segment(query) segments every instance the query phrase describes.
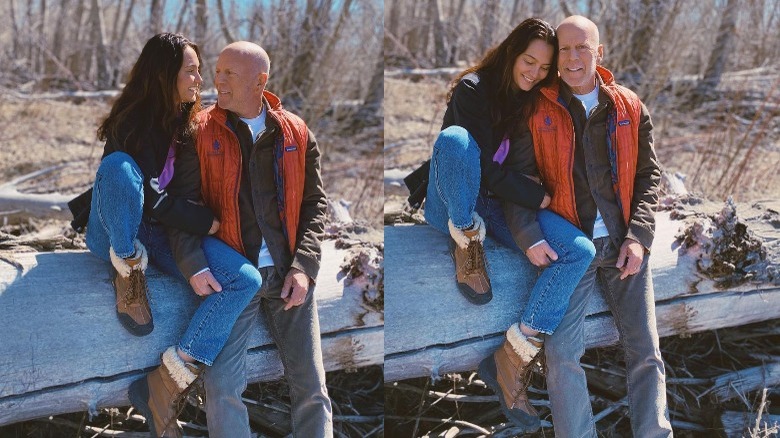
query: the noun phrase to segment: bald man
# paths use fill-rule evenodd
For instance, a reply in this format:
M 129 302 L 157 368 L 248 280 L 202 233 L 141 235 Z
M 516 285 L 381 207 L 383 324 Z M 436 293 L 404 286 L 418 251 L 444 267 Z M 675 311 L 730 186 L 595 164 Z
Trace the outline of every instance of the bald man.
M 593 240 L 597 255 L 572 295 L 566 315 L 554 334 L 545 337 L 545 350 L 548 369 L 547 382 L 555 433 L 559 437 L 595 437 L 596 433 L 584 371 L 579 364 L 585 349 L 584 322 L 586 306 L 598 280 L 602 285 L 605 300 L 613 314 L 625 352 L 629 410 L 634 437 L 672 437 L 666 400 L 664 367 L 660 352 L 655 316 L 654 292 L 647 257 L 654 235 L 654 216 L 660 172 L 653 146 L 652 123 L 646 107 L 632 91 L 615 83 L 612 73 L 600 66 L 604 52 L 597 26 L 585 17 L 571 16 L 562 21 L 557 29 L 559 44 L 558 68 L 560 80 L 542 89 L 539 104 L 529 123 L 538 166 L 547 192 L 555 194 L 549 208 L 578 226 Z M 510 205 L 506 214 L 509 228 L 519 232 L 536 216 Z
M 228 339 L 213 339 L 211 348 L 219 352 L 211 364 L 194 355 L 178 355 L 195 375 L 202 374 L 205 389 L 208 427 L 210 437 L 241 438 L 250 436 L 247 410 L 240 397 L 246 387 L 246 360 L 248 336 L 258 313 L 277 345 L 290 388 L 292 430 L 295 437 L 332 437 L 332 410 L 326 387 L 316 302 L 313 296 L 314 283 L 320 267 L 320 237 L 324 230 L 325 198 L 320 171 L 320 151 L 314 136 L 299 117 L 283 109 L 279 98 L 266 90 L 270 69 L 270 59 L 261 46 L 243 41 L 225 46 L 217 61 L 215 75 L 218 103 L 198 113 L 197 159 L 178 164 L 177 175 L 199 174 L 183 192 L 186 197 L 197 191 L 221 223 L 215 237 L 205 239 L 172 229 L 168 230 L 174 257 L 180 270 L 200 297 L 223 299 L 225 310 L 198 329 L 200 335 L 209 338 L 212 332 L 230 327 Z M 169 425 L 171 416 L 170 407 L 191 384 L 192 379 L 184 379 L 181 383 L 148 404 L 156 424 Z M 224 281 L 241 284 L 243 289 L 252 289 L 251 300 L 243 303 L 224 294 Z M 149 393 L 160 392 L 163 385 L 149 381 Z M 180 382 L 174 372 L 168 372 L 176 382 Z M 232 319 L 220 315 L 237 313 Z

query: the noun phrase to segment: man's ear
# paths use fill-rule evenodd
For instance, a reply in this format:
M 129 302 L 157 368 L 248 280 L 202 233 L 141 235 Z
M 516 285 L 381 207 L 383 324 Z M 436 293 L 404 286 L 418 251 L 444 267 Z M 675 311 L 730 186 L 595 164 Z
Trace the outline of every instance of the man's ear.
M 257 85 L 261 90 L 265 89 L 268 80 L 269 74 L 265 72 L 261 72 L 258 76 L 258 81 Z
M 603 58 L 604 50 L 603 45 L 599 44 L 598 48 L 597 49 L 597 58 L 596 56 L 597 64 L 600 65 L 601 65 Z

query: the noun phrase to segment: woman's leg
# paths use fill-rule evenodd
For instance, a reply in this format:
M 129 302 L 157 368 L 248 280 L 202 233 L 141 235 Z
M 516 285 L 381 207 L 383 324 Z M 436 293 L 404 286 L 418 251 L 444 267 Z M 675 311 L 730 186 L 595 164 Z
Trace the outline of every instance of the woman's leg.
M 135 249 L 133 242 L 136 238 L 143 213 L 143 175 L 139 167 L 127 153 L 115 152 L 102 159 L 96 175 L 86 236 L 86 243 L 91 252 L 100 258 L 110 262 L 110 248 L 119 258 L 127 258 L 134 255 Z
M 537 217 L 546 241 L 559 257 L 542 271 L 533 288 L 521 319 L 521 325 L 532 331 L 523 330 L 524 334 L 534 336 L 539 333 L 552 334 L 560 323 L 568 307 L 571 295 L 595 257 L 595 248 L 591 239 L 575 226 L 560 216 L 548 210 L 539 210 Z
M 441 131 L 433 147 L 428 187 L 425 204 L 425 219 L 431 226 L 446 234 L 450 234 L 448 224 L 450 220 L 456 228 L 463 229 L 470 227 L 473 223 L 472 216 L 479 191 L 481 175 L 479 157 L 479 148 L 472 136 L 464 128 L 457 126 L 452 126 Z
M 111 262 L 113 268 L 111 277 L 116 297 L 116 312 L 121 323 L 132 335 L 141 336 L 151 333 L 153 326 L 152 316 L 147 296 L 147 286 L 144 274 L 147 264 L 147 255 L 143 244 L 136 239 L 143 212 L 143 176 L 138 166 L 130 156 L 122 152 L 116 152 L 109 155 L 102 160 L 96 175 L 88 224 L 86 242 L 91 252 L 104 260 Z
M 479 191 L 480 177 L 479 149 L 473 138 L 463 127 L 451 126 L 442 131 L 435 142 L 433 149 L 425 208 L 425 216 L 428 223 L 438 230 L 450 236 L 449 246 L 455 265 L 457 286 L 461 293 L 474 304 L 485 304 L 492 299 L 491 286 L 487 271 L 482 243 L 485 236 L 485 228 L 482 220 L 474 211 L 475 205 Z
M 202 247 L 207 259 L 211 273 L 222 287 L 222 291 L 207 296 L 198 307 L 178 345 L 180 351 L 200 362 L 210 366 L 225 345 L 236 321 L 259 290 L 262 283 L 262 277 L 257 268 L 242 255 L 220 240 L 213 237 L 203 237 Z

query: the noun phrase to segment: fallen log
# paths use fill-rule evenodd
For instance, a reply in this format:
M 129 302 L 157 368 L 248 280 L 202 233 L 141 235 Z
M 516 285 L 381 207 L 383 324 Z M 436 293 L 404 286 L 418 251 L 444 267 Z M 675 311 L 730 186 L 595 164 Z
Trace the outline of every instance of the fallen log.
M 161 274 L 152 267 L 147 271 L 155 328 L 149 336 L 139 338 L 132 336 L 119 323 L 114 312 L 114 294 L 109 277 L 109 265 L 84 251 L 46 253 L 0 253 L 0 344 L 4 353 L 0 356 L 0 425 L 56 414 L 87 410 L 95 414 L 98 408 L 128 405 L 127 386 L 157 365 L 161 351 L 177 342 L 197 304 L 197 299 L 185 282 Z M 323 244 L 323 262 L 315 292 L 318 301 L 324 360 L 327 370 L 352 369 L 383 362 L 383 316 L 380 273 L 375 272 L 381 264 L 381 255 L 373 246 L 340 250 L 332 239 Z M 276 348 L 262 318 L 258 316 L 258 324 L 251 335 L 248 357 L 248 377 L 251 382 L 279 379 L 283 372 Z
M 735 397 L 764 388 L 773 388 L 780 384 L 780 362 L 776 362 L 760 366 L 736 371 L 719 376 L 714 380 L 714 384 L 711 389 L 710 395 L 715 403 L 722 403 Z
M 385 226 L 386 274 L 385 381 L 393 381 L 475 369 L 481 359 L 498 346 L 507 327 L 518 320 L 537 272 L 526 258 L 503 247 L 488 239 L 485 246 L 493 289 L 493 301 L 483 306 L 472 305 L 458 293 L 454 280 L 454 272 L 445 236 L 428 226 Z M 709 277 L 700 271 L 700 261 L 704 261 L 708 269 L 718 265 L 715 261 L 725 262 L 722 255 L 714 256 L 688 241 L 685 254 L 675 248 L 679 229 L 684 225 L 683 221 L 671 218 L 669 211 L 657 214 L 656 236 L 650 256 L 654 282 L 657 322 L 660 336 L 680 335 L 780 318 L 780 286 L 775 276 L 777 265 L 765 262 L 755 264 L 770 277 L 754 274 L 751 281 L 737 282 L 734 276 Z M 617 344 L 618 336 L 612 317 L 599 293 L 588 305 L 585 328 L 587 348 Z M 762 211 L 755 214 L 757 223 L 776 223 L 780 209 L 773 203 L 753 208 Z M 777 242 L 778 232 L 773 224 L 761 229 L 764 242 Z M 731 265 L 750 271 L 753 265 L 743 266 L 732 260 Z M 766 259 L 777 256 L 777 245 Z
M 724 435 L 729 438 L 738 438 L 756 436 L 766 437 L 775 436 L 780 432 L 780 415 L 763 414 L 759 419 L 759 414 L 733 411 L 726 411 L 721 416 L 721 421 Z M 757 433 L 751 435 L 751 430 Z

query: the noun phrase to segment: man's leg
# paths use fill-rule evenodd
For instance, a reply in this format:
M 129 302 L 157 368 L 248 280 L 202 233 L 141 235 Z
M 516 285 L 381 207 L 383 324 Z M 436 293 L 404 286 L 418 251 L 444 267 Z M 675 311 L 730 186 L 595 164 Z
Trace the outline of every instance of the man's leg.
M 241 397 L 247 385 L 246 368 L 246 355 L 248 339 L 257 316 L 261 294 L 256 292 L 247 306 L 241 312 L 233 325 L 227 340 L 211 366 L 204 371 L 203 378 L 206 394 L 206 405 L 209 433 L 212 438 L 242 438 L 250 436 L 248 413 Z M 212 270 L 218 281 L 223 282 L 221 271 L 229 272 L 227 265 Z M 224 257 L 218 260 L 209 258 L 210 267 L 214 268 L 211 262 L 226 263 Z M 236 266 L 234 271 L 237 276 L 241 266 Z M 260 275 L 254 267 L 254 274 Z M 207 258 L 211 252 L 206 251 Z M 260 282 L 265 283 L 265 277 Z M 259 289 L 264 289 L 264 283 Z M 252 265 L 244 259 L 247 264 Z
M 658 437 L 672 437 L 672 432 L 667 405 L 664 366 L 660 352 L 655 313 L 654 293 L 651 274 L 646 256 L 638 273 L 623 280 L 619 278 L 621 274 L 615 266 L 619 250 L 611 245 L 612 250 L 606 258 L 604 267 L 600 272 L 605 299 L 613 314 L 625 354 L 628 394 L 632 428 L 634 436 L 651 438 Z
M 575 438 L 596 436 L 595 429 L 585 373 L 579 362 L 585 350 L 585 338 L 584 323 L 586 307 L 595 287 L 596 272 L 602 256 L 602 243 L 609 239 L 598 239 L 594 242 L 596 251 L 595 259 L 588 268 L 571 296 L 568 309 L 554 333 L 545 337 L 545 348 L 547 371 L 546 377 L 554 428 L 557 437 Z
M 327 393 L 320 341 L 320 332 L 316 301 L 313 294 L 314 286 L 311 287 L 303 304 L 284 311 L 285 301 L 280 297 L 283 281 L 274 269 L 267 280 L 267 287 L 262 288 L 262 300 L 261 304 L 269 329 L 275 340 L 284 366 L 285 377 L 289 385 L 292 405 L 291 410 L 293 436 L 311 438 L 332 437 L 333 431 L 331 403 Z

